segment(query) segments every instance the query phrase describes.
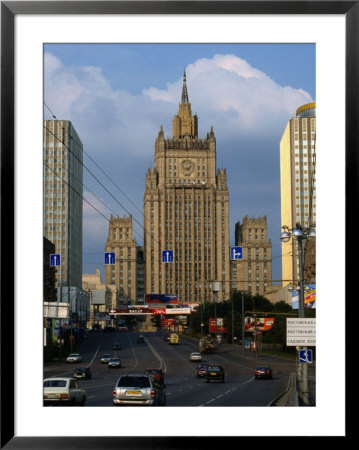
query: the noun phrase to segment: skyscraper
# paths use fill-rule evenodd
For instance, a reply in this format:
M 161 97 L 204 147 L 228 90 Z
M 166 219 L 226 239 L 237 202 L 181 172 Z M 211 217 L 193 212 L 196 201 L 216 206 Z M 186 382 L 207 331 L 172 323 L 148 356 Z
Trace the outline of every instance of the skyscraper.
M 111 265 L 105 265 L 105 285 L 115 285 L 118 292 L 118 299 L 120 304 L 134 304 L 142 302 L 144 297 L 143 286 L 143 248 L 136 245 L 136 241 L 133 237 L 133 229 L 132 216 L 126 217 L 114 217 L 111 215 L 109 224 L 107 241 L 106 242 L 105 252 L 115 252 L 115 264 Z
M 186 81 L 186 74 L 184 74 L 181 100 L 178 111 L 173 120 L 173 137 L 165 138 L 162 125 L 155 142 L 154 168 L 147 169 L 144 199 L 144 244 L 146 264 L 146 293 L 168 293 L 177 294 L 182 303 L 213 301 L 212 282 L 219 281 L 221 290 L 218 294 L 218 301 L 229 298 L 230 289 L 229 276 L 230 272 L 229 251 L 229 196 L 225 169 L 216 169 L 216 141 L 213 129 L 202 139 L 198 137 L 198 115 L 192 115 L 191 104 L 189 100 Z M 165 250 L 172 250 L 174 257 L 173 262 L 162 262 L 161 254 Z
M 289 120 L 280 143 L 280 167 L 281 189 L 281 225 L 287 225 L 291 230 L 298 223 L 305 228 L 316 223 L 316 178 L 315 174 L 316 162 L 316 103 L 309 103 L 297 108 L 296 116 Z M 296 239 L 291 239 L 288 243 L 282 243 L 282 284 L 285 285 L 292 281 L 298 280 L 298 265 Z
M 44 170 L 43 197 L 44 236 L 55 244 L 55 252 L 61 254 L 61 265 L 56 268 L 56 286 L 68 286 L 81 288 L 82 284 L 82 228 L 83 162 L 83 145 L 74 127 L 70 121 L 56 120 L 44 120 L 43 147 Z
M 272 244 L 270 239 L 268 239 L 268 232 L 267 217 L 250 218 L 245 216 L 242 223 L 237 222 L 235 226 L 235 245 L 242 246 L 243 252 L 243 259 L 231 263 L 237 267 L 237 273 L 236 277 L 237 285 L 232 284 L 232 287 L 249 292 L 253 295 L 264 295 L 272 284 Z

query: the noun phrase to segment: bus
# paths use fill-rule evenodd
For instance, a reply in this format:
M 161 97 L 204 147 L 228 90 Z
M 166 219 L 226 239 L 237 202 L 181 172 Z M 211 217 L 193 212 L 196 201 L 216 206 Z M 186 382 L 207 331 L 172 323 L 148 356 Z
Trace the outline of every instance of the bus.
M 172 344 L 179 344 L 179 338 L 178 334 L 172 333 L 170 334 L 169 343 Z

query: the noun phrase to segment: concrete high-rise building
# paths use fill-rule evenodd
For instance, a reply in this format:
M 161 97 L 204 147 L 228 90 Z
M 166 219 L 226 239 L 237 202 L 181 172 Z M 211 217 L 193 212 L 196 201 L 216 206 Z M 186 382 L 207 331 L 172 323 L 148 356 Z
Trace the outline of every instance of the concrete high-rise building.
M 133 237 L 133 227 L 132 216 L 126 217 L 114 217 L 111 215 L 110 219 L 106 244 L 105 252 L 115 252 L 115 264 L 105 264 L 105 285 L 115 285 L 118 293 L 119 304 L 135 304 L 143 302 L 144 296 L 144 268 L 143 247 L 137 246 L 136 241 Z
M 55 252 L 61 254 L 61 265 L 56 267 L 56 283 L 57 287 L 61 286 L 82 287 L 82 246 L 83 166 L 83 145 L 74 127 L 70 121 L 60 120 L 44 120 L 43 147 L 44 170 L 43 197 L 44 236 L 55 244 Z
M 297 108 L 296 116 L 289 120 L 280 143 L 280 168 L 281 190 L 281 225 L 287 225 L 291 230 L 298 223 L 305 228 L 316 223 L 316 178 L 315 174 L 316 164 L 316 103 L 309 103 Z M 286 285 L 291 281 L 296 282 L 299 278 L 298 255 L 296 238 L 282 244 L 282 286 Z
M 232 288 L 247 291 L 254 295 L 263 295 L 271 289 L 272 281 L 272 244 L 270 239 L 268 239 L 268 232 L 267 217 L 250 218 L 245 216 L 241 225 L 238 221 L 235 226 L 235 244 L 242 247 L 242 251 L 243 259 L 232 262 Z
M 161 125 L 155 143 L 154 167 L 147 170 L 144 198 L 144 244 L 146 264 L 146 293 L 164 293 L 177 294 L 181 303 L 213 301 L 212 282 L 220 282 L 220 290 L 217 296 L 218 301 L 229 298 L 230 290 L 229 275 L 230 271 L 229 250 L 229 198 L 226 169 L 216 169 L 216 141 L 213 129 L 202 139 L 198 137 L 198 115 L 192 115 L 191 104 L 188 97 L 186 78 L 184 73 L 181 100 L 178 111 L 173 120 L 173 136 L 166 139 Z M 174 258 L 173 262 L 162 262 L 162 250 L 173 250 Z

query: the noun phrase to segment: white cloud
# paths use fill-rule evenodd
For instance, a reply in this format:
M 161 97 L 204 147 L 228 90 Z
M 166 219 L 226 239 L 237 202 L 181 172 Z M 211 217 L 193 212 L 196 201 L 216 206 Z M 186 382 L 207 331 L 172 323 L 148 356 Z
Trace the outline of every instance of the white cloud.
M 287 122 L 299 106 L 312 101 L 308 92 L 288 86 L 281 86 L 264 73 L 237 56 L 216 54 L 212 59 L 205 58 L 199 59 L 186 67 L 188 91 L 193 113 L 197 113 L 199 120 L 199 137 L 205 137 L 213 124 L 217 140 L 217 161 L 227 169 L 230 193 L 233 203 L 237 205 L 240 197 L 240 208 L 230 210 L 234 221 L 240 220 L 247 212 L 255 210 L 251 192 L 262 206 L 270 205 L 270 211 L 261 210 L 261 214 L 268 213 L 269 225 L 277 220 L 280 213 L 280 199 L 276 197 L 277 207 L 273 206 L 273 191 L 278 180 L 279 142 Z M 175 82 L 168 83 L 165 90 L 150 86 L 144 89 L 140 95 L 134 95 L 124 90 L 114 90 L 99 66 L 66 66 L 50 53 L 45 53 L 45 102 L 58 119 L 66 119 L 72 121 L 84 145 L 84 149 L 139 207 L 142 211 L 142 204 L 146 170 L 154 163 L 154 141 L 162 124 L 167 137 L 172 135 L 172 119 L 177 112 L 182 90 L 182 72 Z M 98 242 L 98 246 L 103 252 L 108 228 L 106 220 L 84 202 L 84 247 Z M 117 204 L 110 199 L 110 204 L 114 211 L 121 215 L 128 214 Z M 245 184 L 250 180 L 252 187 L 249 193 Z M 84 173 L 85 184 L 90 177 Z M 90 164 L 84 155 L 85 164 Z M 141 219 L 135 210 L 133 214 Z M 139 244 L 142 240 L 135 236 Z M 104 214 L 109 217 L 110 211 Z

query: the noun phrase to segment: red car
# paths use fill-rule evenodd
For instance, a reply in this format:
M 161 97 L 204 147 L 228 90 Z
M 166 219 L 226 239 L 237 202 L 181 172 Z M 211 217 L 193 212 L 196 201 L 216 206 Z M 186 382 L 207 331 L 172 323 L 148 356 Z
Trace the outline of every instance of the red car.
M 156 380 L 162 385 L 164 384 L 164 374 L 162 370 L 160 369 L 148 369 L 144 371 L 145 376 L 146 375 L 148 375 L 152 377 Z
M 265 378 L 272 379 L 272 369 L 268 366 L 260 366 L 255 369 L 255 379 L 261 378 Z

